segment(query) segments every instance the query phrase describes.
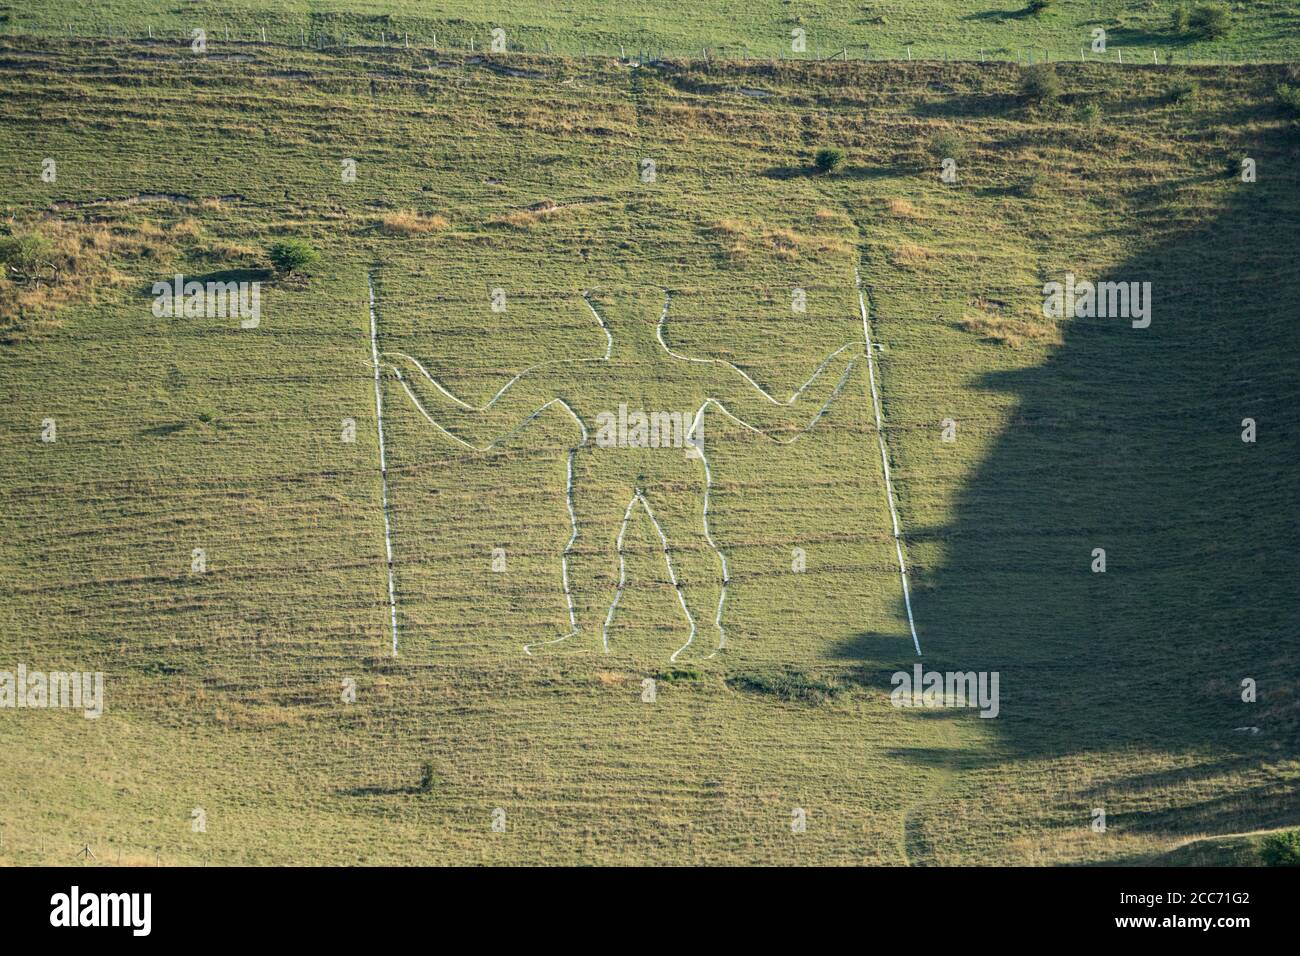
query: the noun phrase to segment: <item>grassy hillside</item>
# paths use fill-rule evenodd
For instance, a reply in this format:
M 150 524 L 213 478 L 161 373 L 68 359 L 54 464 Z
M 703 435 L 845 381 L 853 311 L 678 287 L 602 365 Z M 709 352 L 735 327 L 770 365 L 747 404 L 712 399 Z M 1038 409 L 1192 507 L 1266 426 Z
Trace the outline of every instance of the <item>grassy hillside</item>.
M 692 4 L 659 0 L 613 4 L 588 0 L 562 5 L 536 0 L 273 0 L 192 0 L 182 4 L 152 0 L 122 0 L 85 7 L 42 0 L 11 0 L 0 7 L 0 25 L 12 33 L 189 37 L 193 28 L 204 28 L 212 39 L 266 38 L 290 43 L 396 43 L 395 34 L 419 46 L 437 45 L 449 50 L 486 49 L 494 29 L 504 29 L 507 48 L 519 52 L 612 55 L 648 50 L 684 58 L 763 58 L 817 59 L 837 55 L 866 59 L 915 57 L 1024 60 L 1028 57 L 1078 60 L 1085 46 L 1090 57 L 1150 62 L 1154 54 L 1162 60 L 1294 60 L 1300 47 L 1300 8 L 1294 0 L 1225 3 L 1231 22 L 1225 34 L 1173 27 L 1173 15 L 1183 5 L 1190 10 L 1198 4 L 1179 0 L 1050 0 L 1038 10 L 1027 0 L 871 0 L 706 0 Z M 1106 30 L 1108 51 L 1102 57 L 1091 50 L 1094 29 Z M 802 50 L 793 46 L 795 30 L 804 30 Z
M 107 862 L 246 863 L 1096 863 L 1145 859 L 1191 837 L 1297 823 L 1296 521 L 1297 277 L 1291 255 L 1300 221 L 1296 123 L 1274 99 L 1285 69 L 1061 66 L 1062 96 L 1030 103 L 1014 65 L 865 63 L 627 67 L 603 60 L 513 56 L 507 62 L 392 48 L 337 53 L 245 45 L 236 60 L 163 44 L 22 38 L 0 44 L 0 167 L 8 229 L 46 234 L 66 258 L 66 279 L 48 290 L 1 287 L 0 666 L 106 671 L 109 703 L 98 721 L 58 711 L 0 711 L 1 862 L 63 863 L 88 839 Z M 669 663 L 688 633 L 654 525 L 637 509 L 626 531 L 627 578 L 605 654 L 598 633 L 619 575 L 614 544 L 631 493 L 642 486 L 673 541 L 685 595 L 697 609 L 715 605 L 718 568 L 700 533 L 701 464 L 678 453 L 617 451 L 574 458 L 576 636 L 525 656 L 522 647 L 569 631 L 558 560 L 571 533 L 565 486 L 575 424 L 556 406 L 488 452 L 470 452 L 430 426 L 395 373 L 456 436 L 485 444 L 546 398 L 562 397 L 584 418 L 617 406 L 677 410 L 722 387 L 777 436 L 791 438 L 829 398 L 825 416 L 786 448 L 706 412 L 712 534 L 729 561 L 726 652 L 709 658 L 706 610 L 698 648 Z M 855 268 L 871 315 L 893 477 L 914 576 L 914 607 L 927 668 L 999 671 L 1001 716 L 891 708 L 889 674 L 916 662 L 901 599 L 866 369 L 856 345 L 789 410 L 758 402 L 719 366 L 671 360 L 655 332 L 682 355 L 731 361 L 775 396 L 793 393 L 834 349 L 862 339 Z M 177 273 L 263 278 L 262 323 L 154 317 L 150 286 Z M 1041 285 L 1066 274 L 1153 282 L 1153 322 L 1043 318 Z M 368 305 L 376 294 L 401 649 L 391 657 Z M 554 359 L 599 359 L 608 343 L 584 293 L 614 339 L 607 362 L 548 367 L 486 416 L 469 415 L 421 380 L 408 355 L 469 404 L 484 404 L 518 372 Z M 301 279 L 264 276 L 267 242 L 306 236 L 324 255 Z M 841 170 L 815 176 L 811 159 L 823 145 L 846 151 Z M 1258 680 L 1259 703 L 1240 702 L 1242 678 Z M 1094 547 L 1108 550 L 1107 573 L 1089 573 Z M 1226 174 L 1253 157 L 1257 183 Z M 1240 441 L 1242 418 L 1257 419 L 1259 441 Z M 944 157 L 957 157 L 957 183 L 940 181 Z M 191 573 L 192 548 L 206 549 L 207 573 Z M 207 833 L 191 832 L 192 808 L 207 811 Z M 791 313 L 792 289 L 807 291 L 807 313 Z

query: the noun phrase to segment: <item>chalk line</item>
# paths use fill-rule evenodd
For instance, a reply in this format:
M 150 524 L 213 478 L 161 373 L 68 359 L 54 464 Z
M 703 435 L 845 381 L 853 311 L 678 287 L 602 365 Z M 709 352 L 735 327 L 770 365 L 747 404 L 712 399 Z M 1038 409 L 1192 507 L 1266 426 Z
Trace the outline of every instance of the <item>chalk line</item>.
M 656 336 L 662 348 L 671 356 L 683 361 L 704 364 L 719 364 L 731 368 L 773 404 L 791 406 L 805 390 L 813 383 L 836 356 L 854 344 L 851 340 L 828 355 L 808 379 L 784 402 L 777 399 L 754 381 L 744 370 L 727 360 L 715 358 L 699 358 L 678 353 L 668 346 L 663 337 L 663 329 L 670 308 L 671 294 L 666 291 L 664 306 L 656 330 Z
M 887 499 L 891 519 L 904 600 L 912 638 L 917 655 L 922 654 L 914 621 L 910 598 L 910 593 L 899 522 L 896 510 L 884 430 L 881 404 L 876 381 L 872 343 L 870 337 L 868 316 L 858 270 L 855 265 L 854 273 L 867 352 L 869 379 Z
M 387 558 L 387 577 L 392 633 L 392 648 L 394 658 L 398 653 L 398 634 L 394 582 L 394 566 L 389 509 L 380 371 L 377 343 L 377 308 L 372 273 L 368 273 L 370 329 L 374 375 L 374 390 L 376 406 L 378 441 L 381 472 L 381 487 L 385 542 Z
M 487 451 L 519 432 L 553 405 L 558 405 L 568 412 L 580 429 L 581 437 L 579 444 L 568 450 L 566 479 L 566 501 L 571 523 L 571 533 L 561 557 L 562 581 L 571 631 L 558 638 L 523 645 L 524 652 L 531 656 L 532 648 L 559 643 L 579 633 L 574 606 L 568 566 L 569 557 L 579 533 L 573 499 L 573 465 L 576 451 L 588 443 L 588 432 L 582 420 L 564 400 L 556 398 L 541 405 L 514 428 L 481 446 L 465 441 L 445 428 L 435 420 L 408 385 L 400 369 L 388 362 L 399 383 L 421 415 L 439 432 L 466 448 L 481 452 Z M 473 407 L 442 385 L 417 359 L 402 352 L 386 351 L 384 355 L 398 356 L 411 362 L 434 387 L 449 399 L 464 409 L 477 412 L 487 411 L 519 380 L 538 368 L 554 365 L 588 362 L 608 362 L 612 354 L 613 338 L 603 318 L 584 292 L 584 301 L 606 336 L 607 344 L 604 354 L 597 358 L 566 359 L 552 360 L 534 364 L 516 375 L 483 405 Z
M 625 565 L 623 544 L 629 520 L 634 506 L 639 501 L 653 524 L 660 538 L 670 579 L 684 613 L 690 626 L 690 634 L 685 644 L 669 657 L 670 664 L 675 662 L 679 654 L 692 644 L 697 630 L 695 620 L 689 609 L 673 565 L 666 536 L 649 503 L 640 489 L 636 489 L 625 513 L 617 540 L 617 547 L 619 558 L 619 582 L 614 599 L 609 608 L 602 633 L 603 650 L 608 653 L 608 628 L 613 620 L 615 611 L 625 584 Z
M 487 411 L 518 381 L 536 369 L 554 365 L 601 361 L 608 362 L 612 353 L 613 339 L 608 327 L 585 293 L 583 293 L 584 302 L 592 313 L 607 338 L 607 347 L 603 356 L 598 358 L 562 359 L 549 360 L 535 364 L 523 370 L 511 379 L 487 402 L 480 406 L 472 406 L 454 394 L 432 376 L 419 360 L 405 353 L 394 351 L 387 351 L 383 354 L 398 356 L 411 362 L 430 383 L 449 399 L 464 409 L 477 412 Z

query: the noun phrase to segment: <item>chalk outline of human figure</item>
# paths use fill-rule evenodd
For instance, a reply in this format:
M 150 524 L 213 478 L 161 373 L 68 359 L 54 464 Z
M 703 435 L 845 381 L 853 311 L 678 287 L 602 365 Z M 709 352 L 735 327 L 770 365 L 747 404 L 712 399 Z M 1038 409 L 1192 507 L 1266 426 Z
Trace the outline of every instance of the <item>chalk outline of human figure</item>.
M 447 439 L 475 452 L 484 453 L 521 431 L 553 405 L 563 408 L 580 428 L 581 440 L 567 451 L 566 498 L 572 531 L 561 556 L 562 580 L 570 625 L 569 632 L 557 638 L 522 645 L 525 653 L 531 656 L 533 648 L 557 644 L 579 635 L 568 568 L 569 557 L 579 533 L 573 499 L 574 458 L 579 450 L 589 445 L 589 429 L 569 404 L 559 397 L 548 399 L 515 425 L 484 444 L 477 445 L 460 437 L 441 424 L 412 390 L 398 365 L 386 362 L 419 414 Z M 806 426 L 789 439 L 779 439 L 736 415 L 718 397 L 706 396 L 695 413 L 686 434 L 690 454 L 701 459 L 705 474 L 703 529 L 706 540 L 719 561 L 721 584 L 714 622 L 719 634 L 719 644 L 705 659 L 712 658 L 727 646 L 722 620 L 729 574 L 725 553 L 713 539 L 708 519 L 713 475 L 699 435 L 705 410 L 711 405 L 743 427 L 778 445 L 791 445 L 812 430 L 843 389 L 858 359 L 851 357 L 834 388 Z M 668 574 L 690 628 L 689 639 L 668 658 L 673 662 L 694 643 L 698 628 L 673 565 L 668 538 L 641 488 L 637 487 L 625 510 L 617 540 L 620 578 L 605 618 L 601 636 L 603 652 L 609 653 L 608 635 L 626 580 L 623 542 L 633 510 L 639 502 L 655 528 L 663 548 Z M 423 379 L 461 410 L 485 414 L 520 381 L 538 369 L 552 366 L 611 361 L 614 339 L 608 325 L 592 301 L 590 291 L 584 290 L 580 295 L 607 338 L 606 350 L 600 357 L 549 360 L 533 364 L 511 378 L 486 402 L 477 406 L 463 400 L 442 384 L 419 360 L 406 353 L 387 349 L 380 354 L 409 361 Z M 728 367 L 772 405 L 790 408 L 840 354 L 861 343 L 855 337 L 831 352 L 804 383 L 783 401 L 774 397 L 743 370 L 725 359 L 691 357 L 675 351 L 664 341 L 663 332 L 671 304 L 671 292 L 664 289 L 664 304 L 656 328 L 656 339 L 665 352 L 679 361 Z

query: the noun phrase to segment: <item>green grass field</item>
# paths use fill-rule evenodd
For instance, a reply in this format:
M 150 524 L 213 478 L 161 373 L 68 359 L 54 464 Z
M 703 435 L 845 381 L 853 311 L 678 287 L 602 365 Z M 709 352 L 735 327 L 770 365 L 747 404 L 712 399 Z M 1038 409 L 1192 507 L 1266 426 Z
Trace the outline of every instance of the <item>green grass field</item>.
M 457 51 L 488 49 L 495 29 L 503 30 L 506 49 L 514 52 L 611 55 L 645 52 L 680 58 L 767 59 L 817 59 L 840 55 L 853 59 L 958 57 L 1025 61 L 1028 57 L 1079 60 L 1084 49 L 1090 58 L 1152 62 L 1152 58 L 1246 62 L 1294 60 L 1300 47 L 1300 6 L 1293 0 L 1226 3 L 1232 26 L 1225 36 L 1173 27 L 1174 11 L 1196 4 L 1179 0 L 1053 0 L 1035 13 L 1027 0 L 872 0 L 708 0 L 690 4 L 660 0 L 613 4 L 587 0 L 562 5 L 537 0 L 324 0 L 194 0 L 173 4 L 149 0 L 106 0 L 88 7 L 35 0 L 12 0 L 0 6 L 0 29 L 12 34 L 188 37 L 195 27 L 216 39 L 266 39 L 296 44 L 411 44 Z M 1106 31 L 1106 53 L 1092 50 L 1095 29 Z M 802 30 L 802 42 L 796 46 L 793 32 Z
M 88 841 L 104 863 L 1116 864 L 1152 861 L 1195 838 L 1300 825 L 1296 427 L 1300 133 L 1274 93 L 1287 68 L 1060 65 L 1061 97 L 1027 103 L 1014 64 L 666 62 L 640 69 L 605 59 L 515 54 L 497 59 L 379 45 L 342 51 L 214 41 L 205 57 L 178 43 L 26 36 L 66 19 L 35 4 L 10 3 L 12 34 L 0 38 L 0 173 L 7 230 L 48 234 L 67 255 L 66 276 L 43 291 L 1 283 L 0 666 L 106 672 L 105 714 L 0 709 L 0 863 L 66 863 Z M 679 450 L 583 449 L 573 457 L 575 636 L 523 653 L 570 631 L 559 563 L 571 534 L 565 478 L 577 427 L 556 405 L 485 453 L 459 446 L 424 417 L 401 383 L 457 438 L 485 445 L 554 397 L 589 422 L 603 410 L 690 410 L 713 396 L 783 440 L 826 412 L 796 443 L 780 447 L 709 408 L 704 415 L 712 536 L 728 561 L 725 651 L 712 656 L 719 567 L 702 529 L 703 465 Z M 913 666 L 865 360 L 855 270 L 869 311 L 889 456 L 925 667 L 1001 673 L 1001 714 L 890 707 L 890 674 Z M 538 4 L 529 41 L 573 53 L 654 19 L 665 47 L 751 43 L 790 6 L 713 4 L 679 25 L 650 6 L 586 21 L 574 39 Z M 178 274 L 262 279 L 262 322 L 154 317 L 151 284 Z M 1065 275 L 1151 281 L 1153 321 L 1043 318 L 1042 284 Z M 601 628 L 619 577 L 615 537 L 638 487 L 665 529 L 700 637 L 673 663 L 689 632 L 653 524 L 636 508 L 626 530 L 626 581 L 604 653 Z M 399 641 L 392 657 L 370 332 L 370 286 L 376 295 Z M 790 408 L 770 404 L 726 366 L 673 359 L 656 337 L 667 291 L 666 344 L 684 356 L 725 360 L 783 399 L 841 345 L 852 343 Z M 330 4 L 192 6 L 284 30 Z M 296 279 L 265 274 L 268 242 L 306 237 L 323 257 Z M 485 414 L 460 409 L 422 378 L 410 358 L 475 407 L 541 362 Z M 1282 3 L 1275 21 L 1252 19 L 1261 50 L 1285 54 Z M 1042 24 L 1061 45 L 1088 7 L 1066 3 Z M 805 4 L 846 24 L 825 46 L 846 43 L 861 5 Z M 120 2 L 103 19 L 138 31 L 148 4 Z M 927 4 L 885 13 L 895 48 Z M 812 155 L 823 145 L 845 150 L 841 169 L 816 175 Z M 941 181 L 940 159 L 954 152 L 958 181 Z M 1241 702 L 1242 679 L 1258 681 L 1258 703 Z M 1095 547 L 1107 550 L 1107 573 L 1089 571 Z M 455 12 L 419 5 L 430 26 Z M 1257 182 L 1228 173 L 1254 158 Z

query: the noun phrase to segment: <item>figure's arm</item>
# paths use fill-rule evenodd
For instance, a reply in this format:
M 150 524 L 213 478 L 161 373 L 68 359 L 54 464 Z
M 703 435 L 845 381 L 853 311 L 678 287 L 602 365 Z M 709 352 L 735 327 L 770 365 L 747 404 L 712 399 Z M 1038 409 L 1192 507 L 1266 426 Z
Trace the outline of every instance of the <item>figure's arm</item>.
M 456 443 L 479 450 L 486 450 L 525 426 L 548 407 L 558 404 L 572 416 L 586 441 L 586 430 L 581 420 L 566 403 L 554 397 L 554 392 L 546 387 L 541 370 L 549 366 L 609 361 L 614 341 L 603 318 L 584 291 L 584 304 L 600 328 L 605 340 L 604 354 L 599 356 L 547 360 L 529 367 L 506 382 L 482 405 L 474 405 L 457 395 L 430 372 L 418 359 L 405 353 L 389 351 L 382 354 L 381 362 L 385 372 L 394 378 L 420 414 L 437 430 Z
M 707 369 L 705 376 L 709 404 L 715 405 L 741 424 L 780 443 L 794 441 L 814 425 L 834 397 L 843 387 L 855 360 L 863 355 L 862 344 L 854 337 L 826 356 L 805 382 L 789 396 L 778 397 L 764 389 L 739 367 L 723 359 L 694 357 L 675 350 L 666 339 L 665 328 L 671 304 L 671 294 L 666 293 L 663 309 L 656 330 L 656 336 L 662 349 L 674 358 Z
M 780 443 L 790 443 L 813 427 L 846 384 L 851 370 L 863 354 L 861 342 L 851 340 L 830 353 L 799 389 L 785 399 L 778 399 L 758 386 L 748 375 L 730 363 L 716 360 L 711 363 L 712 371 L 708 377 L 710 401 L 740 423 Z
M 524 427 L 548 408 L 558 403 L 572 415 L 586 438 L 585 429 L 569 407 L 555 397 L 554 388 L 548 388 L 541 365 L 518 375 L 483 406 L 473 406 L 452 392 L 413 357 L 400 353 L 386 353 L 382 359 L 385 372 L 392 377 L 419 414 L 434 428 L 453 442 L 467 448 L 484 451 L 498 444 Z

